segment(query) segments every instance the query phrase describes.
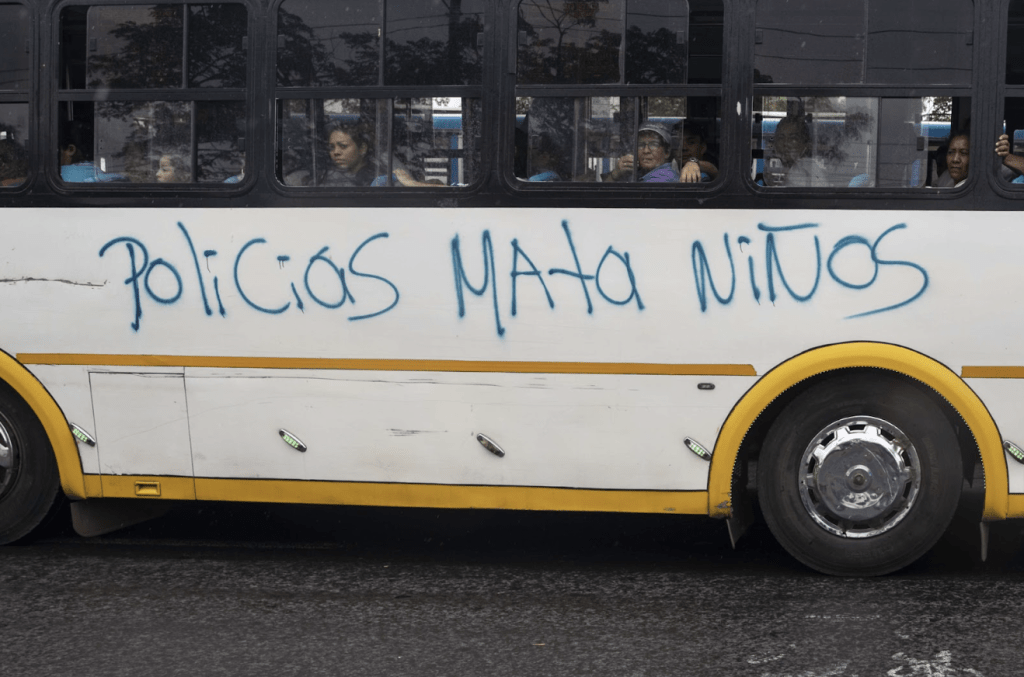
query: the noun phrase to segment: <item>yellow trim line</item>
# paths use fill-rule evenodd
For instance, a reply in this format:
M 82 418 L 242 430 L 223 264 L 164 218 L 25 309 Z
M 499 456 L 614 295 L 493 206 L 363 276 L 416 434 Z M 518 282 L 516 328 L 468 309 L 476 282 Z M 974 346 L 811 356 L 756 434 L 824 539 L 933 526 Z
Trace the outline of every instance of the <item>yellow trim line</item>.
M 706 491 L 613 490 L 509 486 L 473 486 L 395 483 L 258 479 L 237 479 L 123 476 L 102 476 L 103 497 L 139 497 L 138 483 L 159 484 L 161 488 L 160 498 L 223 501 L 438 508 L 447 509 L 501 509 L 600 512 L 691 514 L 706 514 L 708 496 Z M 88 475 L 87 480 L 99 476 Z
M 757 376 L 752 364 L 683 364 L 505 361 L 316 358 L 203 356 L 83 354 L 18 353 L 17 358 L 24 365 L 39 365 L 238 368 L 350 370 L 384 371 L 508 373 L 583 374 Z
M 1024 378 L 1024 367 L 1016 366 L 963 366 L 960 374 L 964 378 L 998 378 L 1017 379 Z

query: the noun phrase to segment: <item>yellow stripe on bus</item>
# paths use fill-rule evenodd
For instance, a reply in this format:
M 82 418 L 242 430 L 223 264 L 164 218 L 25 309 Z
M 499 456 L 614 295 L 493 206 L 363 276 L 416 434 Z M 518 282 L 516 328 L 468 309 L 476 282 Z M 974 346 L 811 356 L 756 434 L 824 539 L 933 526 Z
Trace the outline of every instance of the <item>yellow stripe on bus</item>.
M 648 375 L 757 376 L 754 367 L 748 364 L 680 364 L 634 363 L 509 361 L 312 358 L 204 356 L 20 353 L 16 357 L 22 364 L 47 365 L 162 367 L 298 369 L 441 372 L 575 374 Z
M 154 482 L 160 484 L 162 498 L 220 501 L 465 509 L 495 509 L 638 513 L 707 514 L 708 493 L 704 491 L 609 490 L 506 486 L 470 486 L 423 484 L 259 479 L 231 479 L 135 476 L 102 476 L 103 496 L 133 498 L 146 495 L 139 493 L 140 489 L 148 489 Z
M 1024 378 L 1024 367 L 1018 366 L 963 366 L 960 374 L 964 378 L 994 378 L 1017 379 Z

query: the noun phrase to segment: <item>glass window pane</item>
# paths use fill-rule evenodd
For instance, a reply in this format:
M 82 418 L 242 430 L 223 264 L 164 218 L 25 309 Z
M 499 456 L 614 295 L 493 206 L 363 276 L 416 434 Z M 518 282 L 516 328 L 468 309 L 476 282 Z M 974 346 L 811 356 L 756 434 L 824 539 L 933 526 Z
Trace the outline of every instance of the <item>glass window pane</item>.
M 388 122 L 386 101 L 373 99 L 279 100 L 278 178 L 286 186 L 367 187 L 387 173 L 386 145 Z M 387 180 L 382 178 L 376 185 L 380 185 Z
M 947 84 L 970 85 L 972 66 L 972 48 L 973 4 L 966 0 L 907 0 L 897 3 L 872 0 L 869 4 L 867 59 L 865 83 L 932 85 Z
M 187 102 L 106 102 L 95 104 L 95 149 L 94 164 L 102 173 L 119 175 L 132 182 L 145 183 L 192 183 L 193 169 L 191 152 L 192 144 L 191 104 Z
M 1011 0 L 1009 5 L 1007 35 L 1006 76 L 1006 84 L 1020 85 L 1024 84 L 1024 0 Z
M 480 84 L 482 75 L 481 58 L 485 0 L 389 0 L 387 4 L 386 84 L 444 85 L 449 84 Z
M 768 187 L 831 188 L 890 188 L 951 187 L 967 176 L 968 165 L 949 167 L 946 158 L 954 108 L 969 110 L 969 100 L 944 97 L 902 98 L 850 97 L 773 97 L 755 97 L 754 148 L 752 158 L 752 176 L 755 182 Z
M 689 0 L 688 57 L 687 74 L 688 82 L 692 84 L 721 84 L 722 74 L 724 34 L 724 16 L 722 0 Z
M 189 5 L 188 46 L 189 87 L 244 87 L 246 80 L 246 53 L 244 38 L 247 32 L 247 13 L 244 5 L 236 4 Z
M 697 160 L 693 182 L 708 181 L 717 176 L 718 121 L 720 117 L 720 100 L 716 97 L 521 97 L 517 100 L 515 174 L 521 180 L 531 182 L 549 182 L 553 181 L 679 183 L 683 169 L 690 157 Z
M 522 0 L 519 6 L 518 33 L 518 83 L 523 84 L 592 84 L 620 82 L 619 52 L 622 41 L 624 0 Z
M 626 43 L 626 83 L 686 83 L 687 52 L 688 3 L 684 0 L 629 0 L 627 12 Z
M 29 85 L 30 71 L 30 49 L 29 36 L 31 35 L 30 16 L 28 9 L 21 5 L 0 4 L 0 90 L 27 90 Z
M 29 128 L 28 119 L 29 108 L 27 103 L 17 103 L 13 104 L 0 104 L 0 187 L 14 187 L 22 184 L 26 179 L 29 169 L 28 156 L 26 146 Z
M 1003 132 L 1006 136 L 1001 153 L 997 148 L 997 154 L 1002 161 L 998 170 L 998 175 L 1002 180 L 1016 188 L 1024 189 L 1024 98 L 1006 98 L 1005 103 Z
M 106 87 L 117 88 L 182 88 L 183 46 L 183 14 L 181 5 L 144 6 L 90 7 L 88 11 L 87 30 L 87 87 L 93 89 Z
M 896 3 L 879 0 L 758 0 L 756 12 L 755 52 L 755 82 L 819 85 L 864 83 L 885 84 L 969 84 L 972 66 L 973 4 L 970 0 L 906 0 Z
M 480 100 L 476 99 L 442 98 L 416 98 L 412 99 L 396 99 L 393 104 L 392 141 L 393 145 L 392 172 L 388 185 L 411 187 L 457 186 L 470 184 L 476 176 L 479 162 L 479 145 Z
M 286 0 L 278 10 L 277 82 L 279 86 L 378 85 L 382 20 L 381 0 L 348 0 L 342 3 L 331 0 Z
M 238 183 L 244 178 L 245 168 L 244 144 L 245 138 L 245 103 L 240 101 L 230 102 L 196 102 L 196 181 L 200 183 Z
M 754 59 L 755 83 L 836 84 L 863 82 L 864 41 L 867 0 L 759 0 L 756 11 L 755 54 Z
M 278 178 L 284 185 L 338 188 L 380 187 L 434 187 L 468 185 L 479 175 L 481 103 L 479 99 L 421 97 L 390 100 L 378 99 L 293 99 L 278 101 Z

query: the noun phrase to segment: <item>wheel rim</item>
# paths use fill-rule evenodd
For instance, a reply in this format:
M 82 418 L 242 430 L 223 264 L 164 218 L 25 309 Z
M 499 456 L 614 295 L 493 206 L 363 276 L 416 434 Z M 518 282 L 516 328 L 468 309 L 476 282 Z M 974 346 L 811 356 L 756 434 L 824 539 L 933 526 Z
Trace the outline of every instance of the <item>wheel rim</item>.
M 835 421 L 816 434 L 802 456 L 799 486 L 803 506 L 816 524 L 830 533 L 846 538 L 866 538 L 886 532 L 901 522 L 914 504 L 920 487 L 920 466 L 917 451 L 904 432 L 888 421 L 866 416 L 856 416 Z
M 17 469 L 17 450 L 14 440 L 15 440 L 2 416 L 0 416 L 0 499 L 4 496 L 13 485 Z

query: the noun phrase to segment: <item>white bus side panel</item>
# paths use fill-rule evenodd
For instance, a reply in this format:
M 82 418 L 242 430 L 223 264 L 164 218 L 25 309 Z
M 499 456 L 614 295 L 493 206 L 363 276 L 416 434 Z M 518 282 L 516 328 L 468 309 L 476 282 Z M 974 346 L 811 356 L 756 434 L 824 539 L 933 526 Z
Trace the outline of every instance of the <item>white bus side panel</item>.
M 260 478 L 595 488 L 704 490 L 709 465 L 683 446 L 687 435 L 710 447 L 729 408 L 753 382 L 754 378 L 608 375 L 486 374 L 404 372 L 243 371 L 188 369 L 187 377 L 196 477 Z M 507 453 L 500 459 L 486 450 L 474 437 L 477 432 L 489 436 Z M 293 450 L 278 435 L 282 427 L 308 446 L 306 453 Z M 715 382 L 716 390 L 698 390 L 698 382 Z
M 938 360 L 959 375 L 964 366 L 1024 366 L 1021 310 L 1024 276 L 1017 275 L 1022 237 L 1017 213 L 838 211 L 403 209 L 305 209 L 217 210 L 11 209 L 2 224 L 0 348 L 14 355 L 57 355 L 73 366 L 92 356 L 151 356 L 154 364 L 186 364 L 181 357 L 214 357 L 207 367 L 229 366 L 231 358 L 525 362 L 692 365 L 698 373 L 713 373 L 715 365 L 752 365 L 758 376 L 802 351 L 828 344 L 867 339 L 906 346 Z M 685 406 L 694 381 L 673 376 L 650 377 L 657 386 L 610 388 L 607 402 L 624 422 L 606 422 L 560 376 L 548 379 L 570 409 L 561 428 L 540 425 L 527 413 L 551 406 L 546 390 L 505 388 L 532 377 L 478 375 L 426 388 L 421 399 L 388 394 L 376 410 L 372 399 L 360 404 L 366 424 L 354 437 L 367 450 L 386 439 L 400 469 L 430 436 L 387 437 L 387 427 L 411 429 L 437 412 L 449 418 L 430 427 L 457 432 L 450 454 L 461 462 L 462 437 L 498 424 L 477 411 L 466 414 L 477 390 L 467 383 L 492 381 L 511 393 L 489 405 L 507 415 L 509 428 L 530 429 L 514 446 L 535 447 L 531 435 L 560 441 L 547 449 L 572 467 L 595 445 L 609 455 L 642 428 L 650 447 L 721 426 L 731 403 L 716 401 L 713 412 Z M 244 444 L 229 445 L 230 429 L 264 425 L 267 409 L 244 410 L 232 385 L 215 385 L 191 414 L 202 427 L 217 405 L 233 412 L 215 445 L 193 429 L 199 464 L 220 463 L 222 469 L 238 468 Z M 27 361 L 66 411 L 82 411 L 80 366 L 46 367 L 46 356 Z M 1002 429 L 1019 417 L 1016 395 L 996 389 L 983 396 Z M 617 487 L 635 475 L 614 464 L 582 470 L 596 486 Z M 270 369 L 293 400 L 316 388 L 286 369 Z M 245 471 L 270 476 L 281 471 L 276 450 Z M 643 390 L 668 388 L 666 406 L 652 409 Z M 706 468 L 694 466 L 676 486 L 701 486 Z M 318 440 L 332 432 L 330 411 L 307 434 Z M 433 408 L 451 388 L 459 393 L 440 411 Z M 85 450 L 82 467 L 96 468 L 97 462 Z M 385 385 L 409 376 L 386 375 Z M 106 420 L 97 399 L 96 421 Z M 128 463 L 123 472 L 147 472 Z M 119 407 L 116 396 L 101 406 Z

